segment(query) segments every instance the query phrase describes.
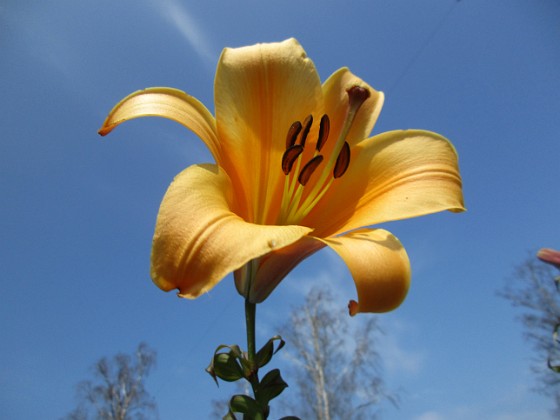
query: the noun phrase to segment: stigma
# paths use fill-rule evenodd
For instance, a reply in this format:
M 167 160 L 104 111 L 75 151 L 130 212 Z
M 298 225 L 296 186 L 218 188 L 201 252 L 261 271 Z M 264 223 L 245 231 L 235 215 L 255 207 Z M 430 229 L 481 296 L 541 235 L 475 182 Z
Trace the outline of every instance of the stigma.
M 310 212 L 326 193 L 334 181 L 342 177 L 347 171 L 350 165 L 351 151 L 350 145 L 346 139 L 358 112 L 363 103 L 370 97 L 369 89 L 355 85 L 346 90 L 348 97 L 347 111 L 337 139 L 333 140 L 329 137 L 331 124 L 328 114 L 323 114 L 319 121 L 319 127 L 314 132 L 318 133 L 314 141 L 309 141 L 308 137 L 314 123 L 313 115 L 308 115 L 303 122 L 295 121 L 289 128 L 286 135 L 286 148 L 282 156 L 281 168 L 286 178 L 278 224 L 297 224 Z M 324 148 L 330 140 L 331 146 Z

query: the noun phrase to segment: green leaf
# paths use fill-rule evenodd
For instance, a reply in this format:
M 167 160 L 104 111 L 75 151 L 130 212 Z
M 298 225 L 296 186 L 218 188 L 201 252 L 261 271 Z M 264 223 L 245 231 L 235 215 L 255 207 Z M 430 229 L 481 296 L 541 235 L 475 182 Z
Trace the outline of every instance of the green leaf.
M 256 357 L 256 362 L 258 367 L 260 368 L 264 366 L 269 363 L 273 355 L 281 349 L 285 344 L 284 340 L 278 335 L 268 340 L 266 344 L 257 352 Z M 274 348 L 274 341 L 279 341 L 278 346 L 275 350 Z
M 218 346 L 214 353 L 215 354 L 219 353 L 220 351 L 221 350 L 227 348 L 235 357 L 240 358 L 242 357 L 242 352 L 238 345 L 225 345 L 221 344 L 223 345 Z
M 274 350 L 274 346 L 273 342 L 269 340 L 257 353 L 256 356 L 256 361 L 257 365 L 259 368 L 264 366 L 271 360 Z
M 215 381 L 217 386 L 219 387 L 219 383 L 217 379 L 217 377 L 214 371 L 213 367 L 213 363 L 211 362 L 209 366 L 205 369 L 206 372 L 210 374 L 214 381 Z
M 255 373 L 254 364 L 244 357 L 239 359 L 240 362 L 244 373 L 244 378 L 248 379 Z
M 258 402 L 263 406 L 267 406 L 270 401 L 275 398 L 282 393 L 284 389 L 288 387 L 287 383 L 282 379 L 279 369 L 274 369 L 267 373 L 261 380 L 256 394 Z

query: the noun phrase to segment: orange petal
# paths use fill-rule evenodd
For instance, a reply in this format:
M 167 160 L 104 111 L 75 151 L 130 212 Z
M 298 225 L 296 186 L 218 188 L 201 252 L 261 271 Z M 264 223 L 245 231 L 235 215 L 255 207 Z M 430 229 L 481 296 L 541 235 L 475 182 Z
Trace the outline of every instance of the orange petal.
M 408 257 L 405 250 L 396 237 L 383 229 L 362 229 L 340 237 L 323 239 L 344 261 L 347 265 L 355 282 L 359 301 L 350 301 L 349 310 L 352 316 L 360 312 L 386 312 L 395 309 L 402 303 L 408 292 L 410 281 L 410 266 Z
M 361 227 L 449 210 L 456 212 L 464 211 L 461 177 L 459 171 L 457 154 L 451 143 L 443 137 L 435 133 L 417 130 L 387 132 L 361 142 L 352 149 L 349 169 L 342 178 L 336 180 L 326 195 L 306 218 L 302 224 L 316 228 L 313 235 L 322 237 L 334 235 Z
M 191 166 L 179 174 L 171 184 L 161 204 L 157 220 L 153 242 L 151 275 L 154 281 L 159 287 L 166 291 L 178 288 L 180 297 L 195 298 L 209 290 L 230 272 L 238 269 L 249 261 L 296 242 L 310 231 L 309 228 L 297 226 L 266 226 L 247 223 L 231 211 L 231 203 L 234 198 L 230 181 L 227 175 L 215 165 L 208 164 Z
M 321 242 L 310 236 L 305 236 L 296 242 L 286 247 L 276 250 L 265 255 L 257 261 L 257 269 L 250 290 L 248 298 L 253 303 L 259 303 L 265 300 L 285 276 L 303 260 L 325 246 L 325 243 Z M 247 273 L 242 270 L 237 270 L 235 274 L 236 285 L 241 294 L 243 294 L 243 285 Z
M 313 63 L 296 40 L 290 39 L 280 43 L 263 44 L 233 49 L 224 49 L 218 65 L 215 83 L 215 100 L 217 128 L 224 152 L 224 160 L 221 164 L 230 176 L 238 194 L 243 193 L 248 220 L 263 224 L 274 224 L 279 207 L 280 193 L 285 177 L 281 169 L 282 155 L 286 146 L 286 134 L 294 121 L 301 121 L 320 106 L 322 94 L 320 80 Z
M 170 88 L 149 88 L 144 90 L 136 91 L 119 102 L 109 114 L 98 133 L 103 136 L 109 133 L 118 125 L 125 121 L 136 118 L 150 116 L 164 117 L 178 122 L 194 132 L 197 136 L 201 138 L 210 150 L 215 159 L 219 162 L 220 147 L 217 138 L 214 118 L 206 107 L 195 98 L 179 90 Z

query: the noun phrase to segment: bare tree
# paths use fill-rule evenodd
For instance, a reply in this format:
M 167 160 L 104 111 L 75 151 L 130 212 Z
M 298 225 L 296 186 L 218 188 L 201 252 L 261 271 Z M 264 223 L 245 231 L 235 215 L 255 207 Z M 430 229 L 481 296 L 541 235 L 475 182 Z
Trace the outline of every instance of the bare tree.
M 337 311 L 331 294 L 328 290 L 315 288 L 307 296 L 304 304 L 292 311 L 289 322 L 279 329 L 287 344 L 286 349 L 292 366 L 288 381 L 296 389 L 288 403 L 284 397 L 282 404 L 291 412 L 305 419 L 372 419 L 377 415 L 380 402 L 387 398 L 396 405 L 397 401 L 396 397 L 386 392 L 381 373 L 380 357 L 375 346 L 375 341 L 381 334 L 376 317 L 371 316 L 362 324 L 363 319 L 350 319 L 344 310 Z
M 552 266 L 539 261 L 535 257 L 531 257 L 524 263 L 517 268 L 515 273 L 508 281 L 503 290 L 498 292 L 499 295 L 510 301 L 512 305 L 520 310 L 519 320 L 523 326 L 524 335 L 535 351 L 535 356 L 532 361 L 531 368 L 537 376 L 539 382 L 535 390 L 554 399 L 556 407 L 553 413 L 556 417 L 560 417 L 560 376 L 556 370 L 560 359 L 560 351 L 556 338 L 556 332 L 560 323 L 560 293 L 554 280 L 558 272 Z
M 141 420 L 155 417 L 156 404 L 145 388 L 144 381 L 156 363 L 156 352 L 148 347 L 145 343 L 140 343 L 133 355 L 119 353 L 110 360 L 105 357 L 101 358 L 93 367 L 94 381 L 88 380 L 78 383 L 77 392 L 79 403 L 78 407 L 67 416 L 66 420 L 86 420 L 90 419 L 107 420 L 130 420 L 134 419 Z

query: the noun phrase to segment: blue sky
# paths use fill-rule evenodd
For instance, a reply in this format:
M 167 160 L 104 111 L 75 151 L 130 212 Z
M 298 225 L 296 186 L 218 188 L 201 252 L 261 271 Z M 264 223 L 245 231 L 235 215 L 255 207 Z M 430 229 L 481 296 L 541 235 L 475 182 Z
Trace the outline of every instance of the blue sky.
M 459 152 L 467 211 L 460 215 L 445 213 L 386 225 L 407 247 L 413 269 L 413 284 L 408 298 L 397 311 L 381 316 L 385 337 L 380 343 L 388 386 L 403 390 L 401 408 L 383 407 L 383 418 L 427 420 L 460 419 L 545 419 L 552 402 L 529 391 L 534 384 L 529 368 L 531 353 L 508 303 L 494 295 L 528 254 L 543 246 L 560 248 L 558 172 L 560 113 L 560 2 L 553 0 L 487 0 L 257 1 L 104 0 L 51 2 L 27 0 L 0 4 L 0 148 L 1 222 L 0 265 L 3 276 L 0 300 L 0 412 L 9 419 L 58 418 L 74 407 L 74 385 L 88 376 L 89 366 L 99 357 L 133 349 L 143 339 L 158 351 L 158 367 L 148 381 L 161 419 L 207 418 L 211 399 L 228 395 L 228 387 L 217 388 L 204 369 L 218 343 L 244 343 L 243 303 L 229 276 L 207 295 L 192 302 L 157 290 L 149 278 L 149 254 L 155 219 L 162 196 L 173 177 L 190 164 L 212 160 L 201 141 L 178 125 L 159 119 L 135 120 L 102 140 L 96 133 L 110 107 L 130 92 L 149 86 L 170 86 L 185 90 L 213 109 L 213 77 L 220 49 L 297 37 L 315 63 L 322 78 L 345 65 L 387 96 L 375 133 L 400 128 L 425 128 L 450 137 Z M 356 292 L 345 265 L 325 249 L 300 265 L 258 310 L 258 340 L 263 343 L 285 319 L 289 306 L 299 304 L 312 284 L 332 283 L 343 308 Z

